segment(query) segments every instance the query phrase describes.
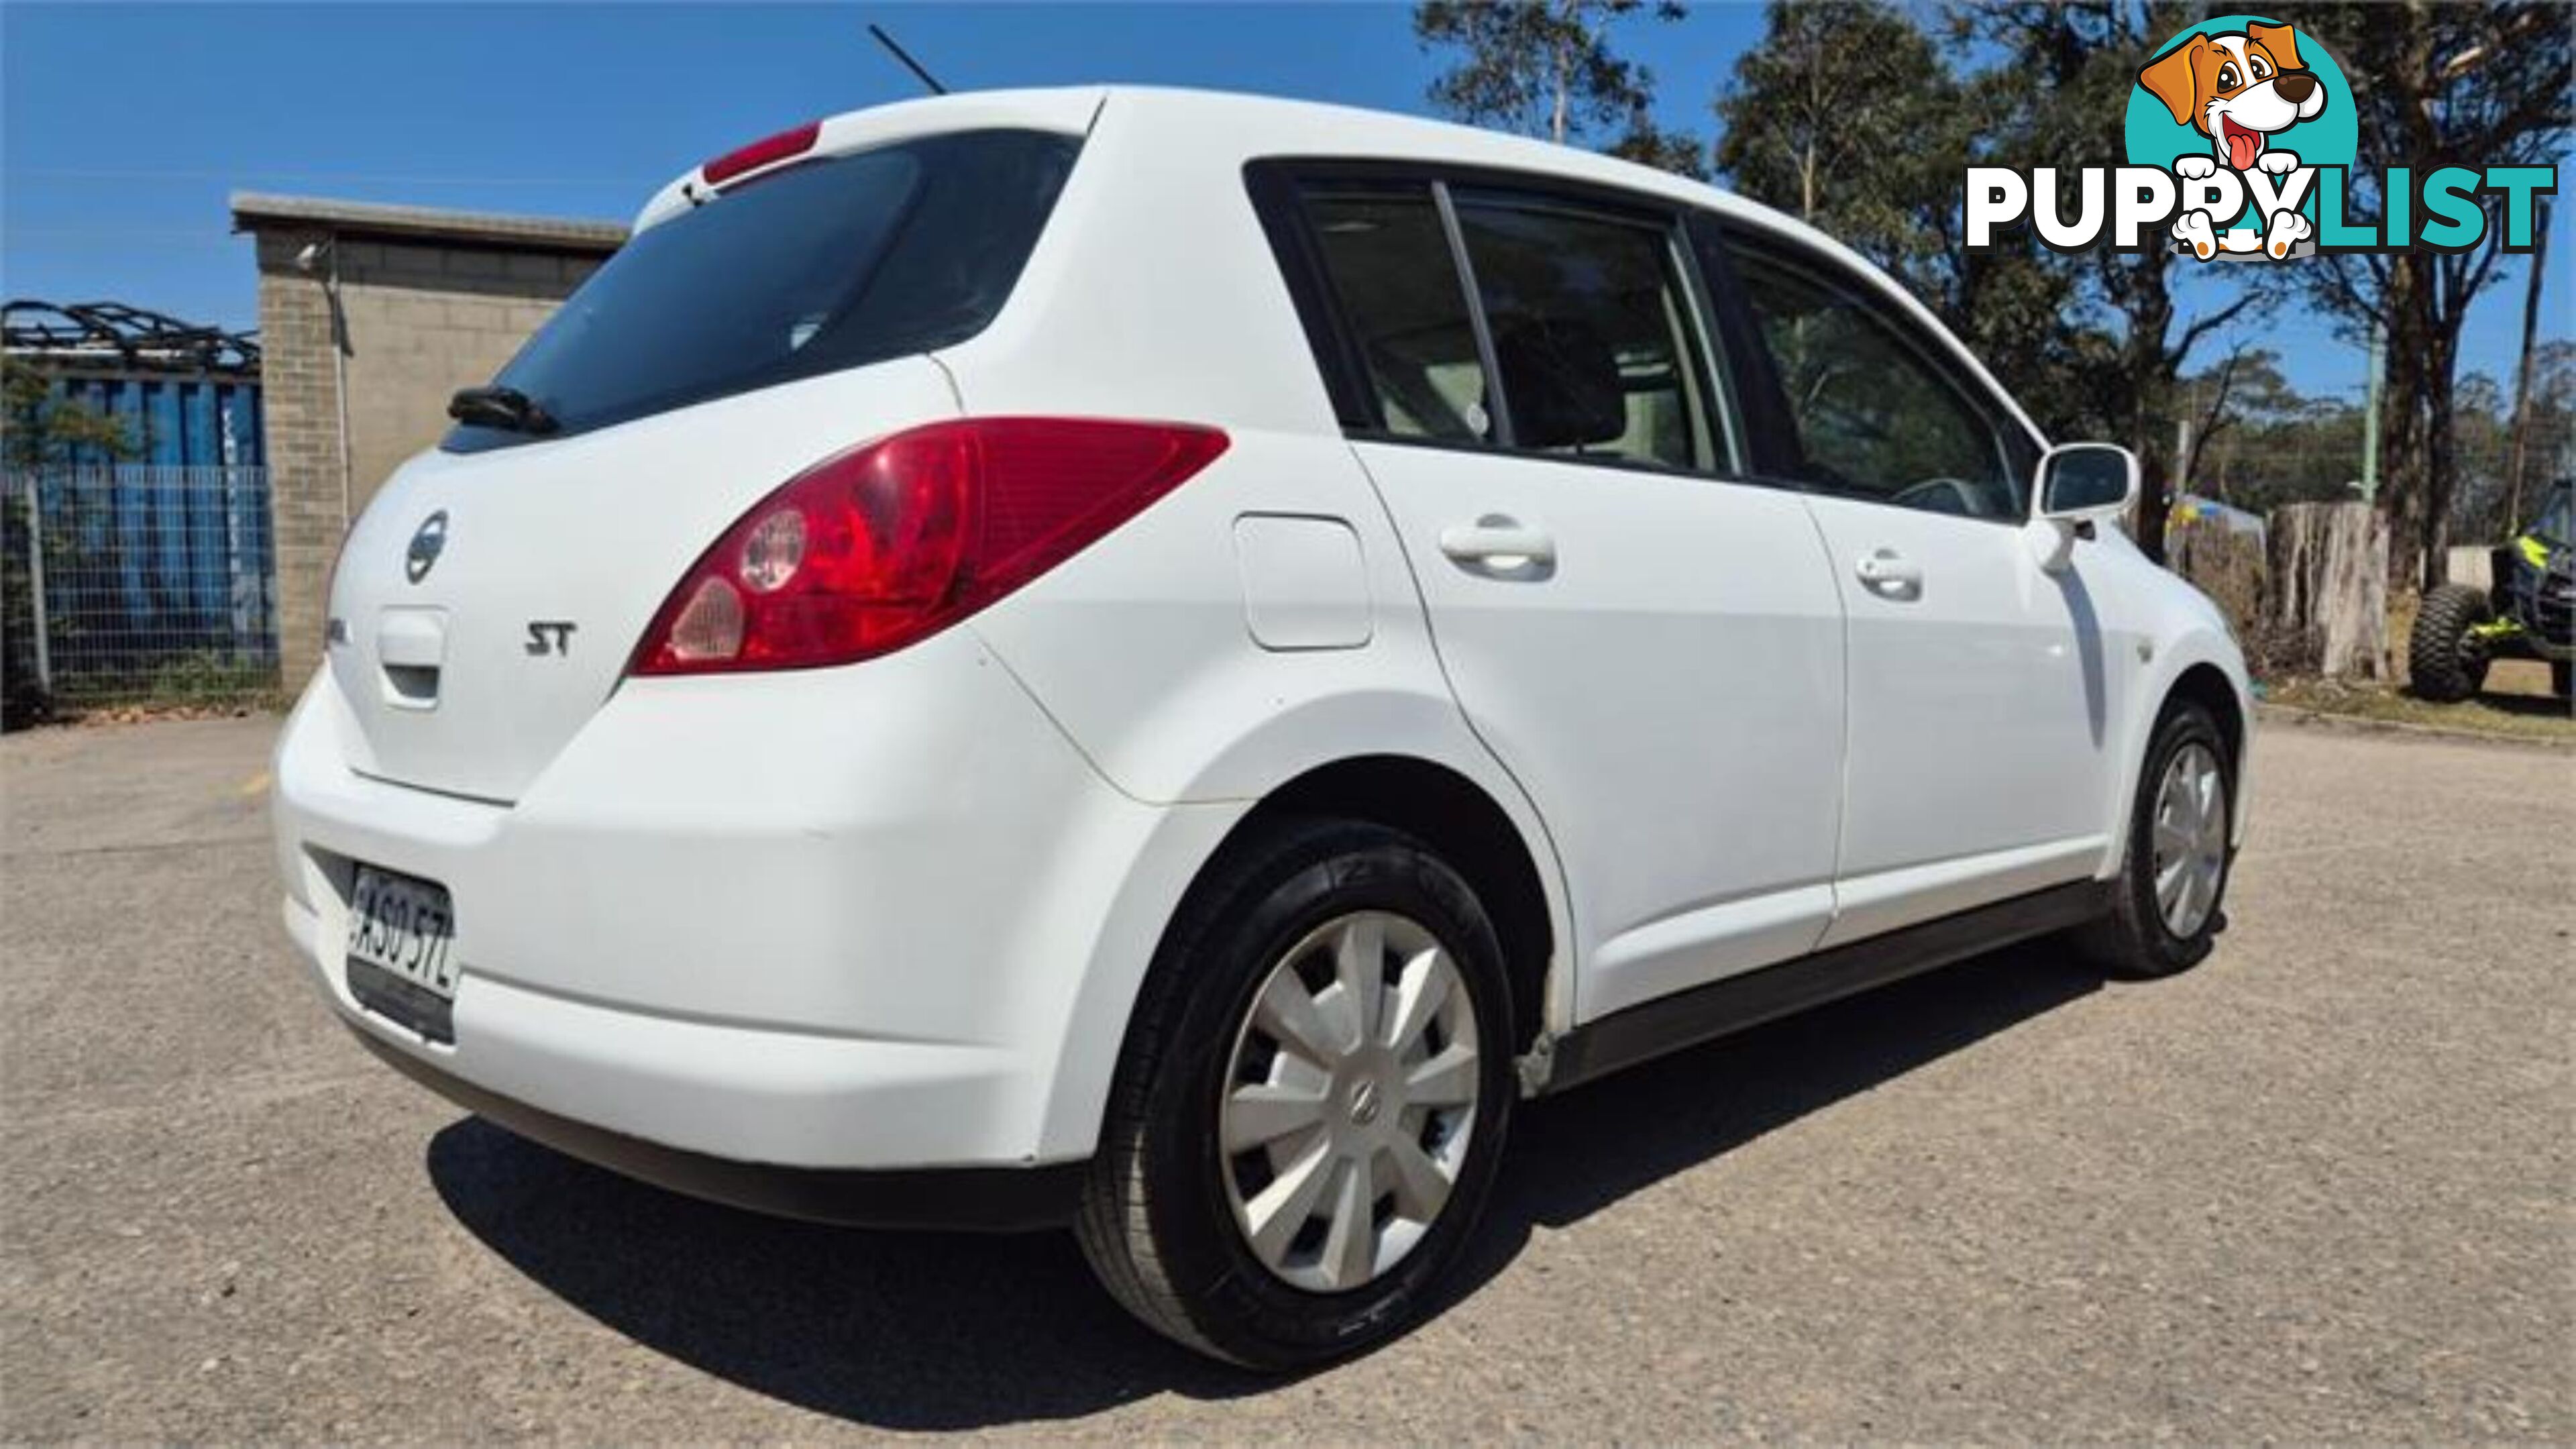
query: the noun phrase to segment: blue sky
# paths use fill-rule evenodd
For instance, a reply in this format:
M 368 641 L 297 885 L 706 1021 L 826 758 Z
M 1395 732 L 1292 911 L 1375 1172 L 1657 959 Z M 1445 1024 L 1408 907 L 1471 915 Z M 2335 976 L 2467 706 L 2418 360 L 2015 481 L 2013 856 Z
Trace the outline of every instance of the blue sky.
M 109 298 L 236 327 L 255 321 L 254 277 L 247 242 L 227 235 L 226 193 L 237 188 L 467 208 L 623 219 L 663 180 L 712 154 L 806 118 L 911 95 L 914 83 L 866 39 L 866 22 L 885 24 L 952 88 L 1115 80 L 1209 86 L 1419 112 L 1439 60 L 1416 47 L 1404 4 L 901 5 L 36 5 L 0 4 L 0 290 L 59 302 Z M 1710 134 L 1709 101 L 1763 25 L 1758 5 L 1701 2 L 1680 23 L 1624 22 L 1623 49 L 1656 70 L 1663 123 Z M 2283 351 L 2285 371 L 2304 392 L 2359 394 L 2361 352 L 2294 305 L 2247 340 Z M 2521 262 L 2473 314 L 2462 367 L 2509 380 L 2518 344 Z M 2576 203 L 2558 207 L 2545 331 L 2576 332 Z

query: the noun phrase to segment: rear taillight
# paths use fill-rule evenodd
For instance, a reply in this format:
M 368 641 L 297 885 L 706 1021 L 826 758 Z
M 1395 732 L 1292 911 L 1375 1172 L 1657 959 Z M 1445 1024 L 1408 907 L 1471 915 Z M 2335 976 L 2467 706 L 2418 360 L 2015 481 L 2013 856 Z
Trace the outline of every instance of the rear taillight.
M 900 649 L 984 608 L 1107 533 L 1219 457 L 1229 444 L 1220 430 L 1176 424 L 1085 419 L 995 418 L 943 422 L 895 434 L 816 464 L 764 499 L 727 531 L 675 586 L 641 640 L 629 673 L 651 675 L 800 668 L 848 663 Z
M 811 150 L 818 142 L 820 122 L 808 123 L 758 140 L 704 163 L 700 172 L 708 186 L 719 186 L 736 177 Z

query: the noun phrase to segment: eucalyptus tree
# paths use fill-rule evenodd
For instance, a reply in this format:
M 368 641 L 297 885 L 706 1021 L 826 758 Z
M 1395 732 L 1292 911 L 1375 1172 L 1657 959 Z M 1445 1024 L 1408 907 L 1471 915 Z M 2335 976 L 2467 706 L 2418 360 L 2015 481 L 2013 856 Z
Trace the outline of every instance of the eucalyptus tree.
M 1692 176 L 1705 174 L 1704 149 L 1693 137 L 1661 130 L 1650 119 L 1655 77 L 1649 68 L 1618 55 L 1610 34 L 1612 23 L 1640 12 L 1667 23 L 1684 17 L 1685 6 L 1670 0 L 1514 0 L 1422 0 L 1413 11 L 1416 37 L 1425 48 L 1456 52 L 1455 62 L 1430 84 L 1429 99 L 1439 112 L 1461 121 L 1611 152 Z

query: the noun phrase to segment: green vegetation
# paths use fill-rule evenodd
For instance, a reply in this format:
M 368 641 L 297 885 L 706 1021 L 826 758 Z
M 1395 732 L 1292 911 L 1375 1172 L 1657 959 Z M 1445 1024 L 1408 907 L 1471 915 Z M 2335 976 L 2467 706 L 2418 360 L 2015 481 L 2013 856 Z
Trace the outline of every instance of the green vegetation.
M 2342 498 L 2359 472 L 2363 411 L 2351 401 L 2302 398 L 2280 378 L 2276 358 L 2241 341 L 2277 306 L 2303 306 L 2331 316 L 2357 347 L 2375 326 L 2388 337 L 2381 502 L 2393 517 L 2392 583 L 2436 583 L 2447 541 L 2502 538 L 2515 510 L 2576 444 L 2576 348 L 2526 347 L 2510 395 L 2490 377 L 2459 371 L 2460 330 L 2472 302 L 2502 276 L 2499 217 L 2471 251 L 2320 257 L 2289 268 L 2184 264 L 2165 252 L 2054 254 L 2023 232 L 1998 249 L 1969 254 L 1960 222 L 1965 167 L 1976 161 L 2070 168 L 2124 160 L 2123 119 L 2140 63 L 2209 9 L 2157 0 L 1954 0 L 1936 10 L 1867 0 L 1771 0 L 1763 34 L 1726 75 L 1660 78 L 1707 89 L 1720 130 L 1713 148 L 1669 133 L 1634 142 L 1659 78 L 1616 52 L 1614 38 L 1651 49 L 1655 27 L 1613 24 L 1639 10 L 1638 0 L 1427 0 L 1416 8 L 1416 33 L 1457 60 L 1430 88 L 1433 105 L 1462 119 L 1628 154 L 1697 176 L 1712 159 L 1721 183 L 1820 226 L 1895 274 L 1974 349 L 2053 436 L 2118 440 L 2140 453 L 2148 487 L 2136 534 L 2160 558 L 2169 498 L 2189 489 L 2260 512 L 2284 502 Z M 2467 157 L 2488 165 L 2556 159 L 2569 142 L 2576 44 L 2562 4 L 2507 0 L 2485 5 L 2318 3 L 2283 17 L 2317 39 L 2352 79 L 2363 157 L 2348 204 L 2356 222 L 2378 220 L 2377 168 Z M 2536 289 L 2523 299 L 2527 335 L 2542 303 Z
M 17 358 L 0 359 L 0 493 L 0 614 L 0 728 L 16 728 L 48 716 L 54 707 L 37 680 L 29 539 L 29 497 L 20 480 L 28 470 L 63 463 L 84 451 L 114 459 L 130 458 L 137 449 L 130 432 L 120 421 L 54 395 L 48 378 Z M 48 571 L 58 573 L 71 561 L 64 541 L 49 540 L 45 552 Z
M 2323 714 L 2452 732 L 2536 739 L 2576 745 L 2576 718 L 2565 701 L 2549 697 L 2547 667 L 2527 660 L 2496 664 L 2480 693 L 2460 703 L 2438 704 L 2420 699 L 2392 684 L 2308 679 L 2278 683 L 2267 688 L 2266 703 Z

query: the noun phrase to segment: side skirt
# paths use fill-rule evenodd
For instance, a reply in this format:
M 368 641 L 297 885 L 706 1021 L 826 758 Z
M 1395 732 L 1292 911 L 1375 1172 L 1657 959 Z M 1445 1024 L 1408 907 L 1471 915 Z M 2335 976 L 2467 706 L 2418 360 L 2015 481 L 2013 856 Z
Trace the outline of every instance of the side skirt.
M 1557 1039 L 1543 1092 L 1554 1092 L 1598 1078 L 1616 1070 L 2036 936 L 2082 924 L 2111 910 L 2117 881 L 2086 880 L 2039 891 L 1720 980 L 1590 1021 Z

